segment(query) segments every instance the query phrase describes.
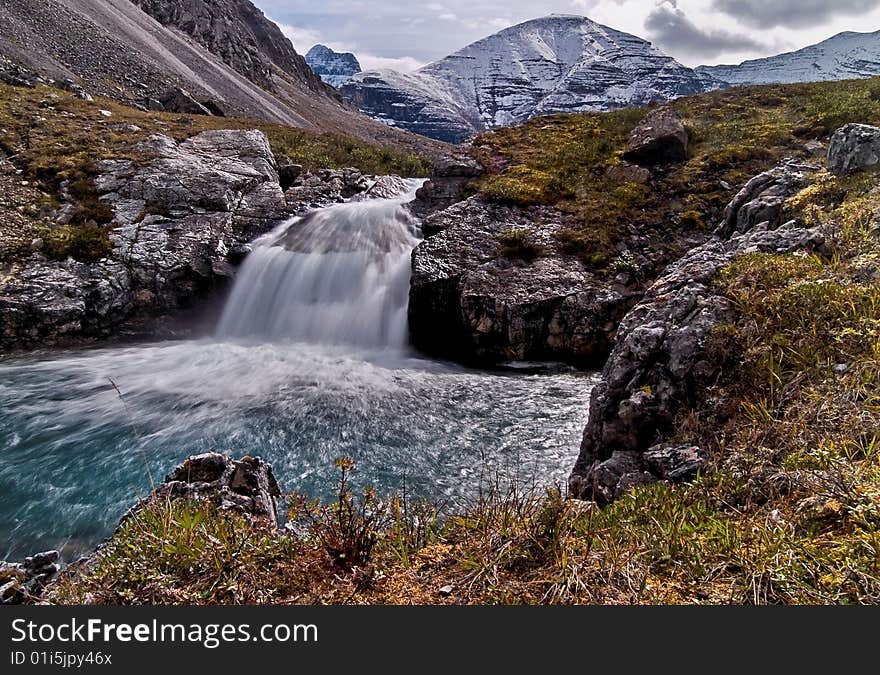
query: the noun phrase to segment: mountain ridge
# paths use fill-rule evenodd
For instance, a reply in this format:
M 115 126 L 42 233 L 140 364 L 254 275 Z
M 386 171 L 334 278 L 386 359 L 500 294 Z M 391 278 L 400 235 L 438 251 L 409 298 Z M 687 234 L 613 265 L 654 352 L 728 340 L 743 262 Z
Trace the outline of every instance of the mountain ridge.
M 603 25 L 580 15 L 554 14 L 515 25 L 473 43 L 412 73 L 383 70 L 363 72 L 341 87 L 342 94 L 367 115 L 386 124 L 456 144 L 482 131 L 518 123 L 535 116 L 567 112 L 597 112 L 667 101 L 686 95 L 739 85 L 839 80 L 880 75 L 880 33 L 845 32 L 802 50 L 733 65 L 685 67 L 646 40 Z
M 807 82 L 812 81 L 829 81 L 869 77 L 880 75 L 880 31 L 864 33 L 852 31 L 845 31 L 813 45 L 797 50 L 759 59 L 748 60 L 736 65 L 698 66 L 695 71 L 723 81 L 730 85 L 740 85 Z

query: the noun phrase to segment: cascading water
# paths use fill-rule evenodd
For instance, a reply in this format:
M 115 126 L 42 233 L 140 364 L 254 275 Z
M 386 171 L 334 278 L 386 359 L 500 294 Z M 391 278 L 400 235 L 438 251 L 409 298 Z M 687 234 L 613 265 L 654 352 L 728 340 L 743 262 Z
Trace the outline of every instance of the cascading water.
M 412 180 L 404 183 L 400 197 L 338 204 L 291 221 L 258 242 L 242 268 L 220 322 L 217 335 L 222 338 L 246 338 L 275 341 L 286 340 L 327 344 L 343 344 L 365 348 L 403 348 L 407 339 L 407 308 L 412 250 L 418 243 L 413 219 L 405 205 L 424 181 Z
M 346 455 L 358 462 L 357 478 L 387 493 L 405 488 L 409 494 L 447 503 L 475 496 L 490 476 L 537 486 L 564 480 L 576 457 L 593 380 L 568 371 L 531 376 L 477 371 L 424 359 L 404 349 L 411 249 L 418 243 L 404 205 L 420 182 L 409 182 L 399 197 L 336 205 L 292 221 L 258 242 L 241 270 L 216 333 L 211 338 L 53 353 L 0 361 L 0 559 L 17 559 L 41 549 L 60 548 L 70 560 L 105 538 L 130 506 L 150 490 L 149 476 L 160 477 L 189 454 L 212 451 L 260 455 L 272 464 L 283 488 L 332 500 L 337 478 L 333 460 Z

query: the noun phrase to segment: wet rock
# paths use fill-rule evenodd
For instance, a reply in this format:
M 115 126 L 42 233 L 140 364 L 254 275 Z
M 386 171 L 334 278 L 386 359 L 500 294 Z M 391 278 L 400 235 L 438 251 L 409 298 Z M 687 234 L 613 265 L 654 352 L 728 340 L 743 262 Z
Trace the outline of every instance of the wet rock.
M 190 457 L 171 472 L 153 494 L 153 498 L 163 498 L 197 500 L 208 500 L 222 510 L 233 511 L 277 527 L 278 517 L 276 499 L 281 494 L 271 466 L 259 458 L 245 457 L 240 460 L 233 460 L 225 455 L 217 453 L 208 453 Z
M 714 289 L 712 282 L 720 270 L 739 256 L 756 252 L 784 253 L 799 250 L 828 254 L 825 233 L 820 229 L 808 229 L 793 221 L 774 227 L 772 220 L 748 225 L 757 218 L 736 216 L 760 211 L 744 194 L 761 202 L 769 185 L 794 190 L 808 183 L 808 172 L 786 164 L 750 183 L 754 188 L 741 192 L 728 209 L 728 222 L 747 229 L 744 233 L 734 229 L 730 238 L 719 237 L 693 249 L 669 268 L 621 322 L 614 348 L 591 398 L 589 420 L 584 433 L 580 455 L 569 482 L 570 494 L 604 504 L 618 497 L 627 486 L 650 480 L 687 481 L 706 464 L 701 450 L 690 446 L 657 446 L 658 441 L 671 432 L 676 415 L 696 403 L 699 393 L 716 380 L 723 365 L 706 346 L 715 327 L 732 322 L 737 314 L 731 302 Z
M 0 562 L 0 605 L 17 605 L 38 600 L 44 588 L 57 575 L 60 570 L 58 563 L 60 556 L 58 550 L 39 553 L 25 559 L 24 563 L 16 563 Z
M 343 202 L 354 198 L 381 197 L 385 191 L 392 197 L 400 193 L 389 189 L 394 180 L 399 186 L 401 179 L 389 176 L 383 177 L 369 176 L 354 168 L 315 171 L 314 173 L 300 171 L 292 181 L 291 185 L 285 192 L 287 207 L 290 212 L 297 215 L 303 215 L 312 210 Z
M 862 171 L 877 169 L 880 164 L 880 128 L 862 124 L 849 124 L 834 132 L 828 154 L 828 160 L 829 170 L 836 175 L 845 176 Z
M 632 132 L 623 155 L 623 160 L 644 166 L 668 164 L 687 160 L 689 139 L 687 131 L 676 112 L 668 106 L 663 106 L 650 112 L 645 118 Z

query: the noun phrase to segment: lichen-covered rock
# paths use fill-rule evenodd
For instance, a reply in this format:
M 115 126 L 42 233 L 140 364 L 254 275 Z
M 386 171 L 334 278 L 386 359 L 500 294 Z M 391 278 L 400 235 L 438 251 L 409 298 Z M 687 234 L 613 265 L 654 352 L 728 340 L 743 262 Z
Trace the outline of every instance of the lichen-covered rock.
M 245 457 L 237 461 L 218 453 L 207 453 L 190 457 L 171 472 L 154 492 L 151 498 L 165 498 L 209 501 L 220 509 L 239 513 L 264 522 L 272 526 L 277 526 L 278 518 L 276 499 L 281 494 L 271 466 L 259 458 Z
M 279 184 L 275 161 L 266 138 L 260 131 L 207 131 L 180 143 L 161 135 L 152 136 L 138 149 L 152 161 L 107 160 L 100 163 L 95 185 L 101 199 L 113 208 L 114 218 L 107 230 L 113 250 L 106 259 L 90 264 L 73 261 L 50 261 L 38 252 L 0 275 L 0 348 L 58 343 L 109 335 L 133 317 L 147 321 L 189 305 L 232 275 L 229 254 L 269 230 L 290 212 Z
M 673 109 L 667 106 L 663 106 L 648 113 L 644 120 L 631 132 L 623 157 L 626 161 L 645 166 L 669 164 L 686 160 L 688 151 L 689 139 L 687 131 L 681 119 Z
M 594 364 L 602 360 L 610 348 L 617 323 L 638 298 L 638 291 L 624 284 L 601 281 L 575 257 L 562 253 L 554 235 L 562 226 L 561 214 L 549 208 L 530 212 L 486 202 L 477 196 L 426 219 L 423 228 L 434 233 L 414 251 L 409 316 L 413 345 L 429 353 L 463 361 L 484 362 L 531 359 L 561 360 L 581 364 Z M 521 252 L 504 245 L 511 232 L 523 238 L 525 247 Z
M 771 229 L 777 227 L 781 224 L 783 209 L 786 200 L 795 195 L 808 184 L 821 167 L 815 164 L 790 161 L 771 169 L 751 179 L 746 184 L 725 209 L 723 221 L 716 234 L 726 239 L 737 232 L 745 233 L 759 223 L 767 223 Z
M 755 224 L 745 232 L 734 231 L 731 239 L 717 238 L 694 249 L 667 269 L 663 276 L 649 288 L 643 300 L 622 320 L 614 349 L 591 396 L 590 415 L 581 446 L 581 452 L 569 482 L 571 495 L 608 504 L 631 485 L 660 480 L 678 481 L 690 477 L 703 463 L 699 453 L 685 449 L 656 448 L 657 442 L 670 431 L 678 413 L 695 403 L 696 395 L 715 380 L 722 366 L 706 347 L 715 327 L 732 322 L 737 314 L 731 302 L 712 287 L 712 280 L 733 259 L 752 252 L 786 253 L 800 249 L 828 253 L 822 229 L 806 229 L 795 220 L 776 227 L 771 220 Z M 735 214 L 760 212 L 754 203 L 742 199 L 743 191 L 730 207 L 727 221 L 747 228 L 753 217 L 740 220 Z M 790 185 L 791 191 L 803 183 L 790 177 L 795 170 L 789 165 L 751 185 Z M 749 192 L 754 200 L 761 201 L 766 191 L 756 188 Z
M 862 171 L 880 168 L 880 128 L 862 124 L 849 124 L 834 132 L 828 154 L 828 160 L 829 170 L 836 175 L 843 176 Z

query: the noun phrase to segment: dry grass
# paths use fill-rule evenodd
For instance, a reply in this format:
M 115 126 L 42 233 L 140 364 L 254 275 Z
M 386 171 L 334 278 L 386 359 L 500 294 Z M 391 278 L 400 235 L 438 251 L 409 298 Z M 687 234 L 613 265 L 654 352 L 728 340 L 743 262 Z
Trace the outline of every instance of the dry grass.
M 803 147 L 808 140 L 827 140 L 835 129 L 849 122 L 880 123 L 880 100 L 874 95 L 880 83 L 877 79 L 846 82 L 740 88 L 684 98 L 672 104 L 688 127 L 691 140 L 689 161 L 661 170 L 648 185 L 618 182 L 606 172 L 619 163 L 630 131 L 643 118 L 645 110 L 624 110 L 603 114 L 563 115 L 534 119 L 522 125 L 484 134 L 475 141 L 475 154 L 489 171 L 476 188 L 491 200 L 521 205 L 554 204 L 569 216 L 569 228 L 559 234 L 565 249 L 578 255 L 593 269 L 606 270 L 614 257 L 614 248 L 633 228 L 659 248 L 668 245 L 670 231 L 700 231 L 718 221 L 722 211 L 734 194 L 733 188 L 788 156 L 808 156 Z

